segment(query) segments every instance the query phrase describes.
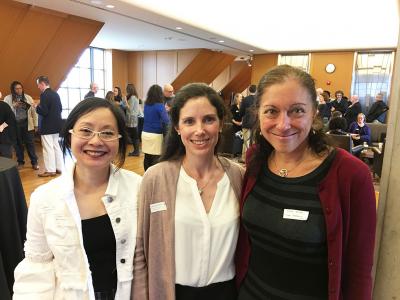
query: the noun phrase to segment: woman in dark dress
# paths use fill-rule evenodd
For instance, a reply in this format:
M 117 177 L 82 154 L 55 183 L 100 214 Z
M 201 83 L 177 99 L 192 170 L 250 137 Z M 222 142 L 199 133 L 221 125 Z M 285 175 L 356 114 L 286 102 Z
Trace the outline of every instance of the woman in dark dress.
M 287 65 L 282 65 L 272 69 L 261 78 L 257 90 L 256 106 L 258 121 L 254 130 L 255 143 L 247 153 L 247 166 L 241 198 L 241 227 L 236 255 L 237 270 L 236 276 L 239 287 L 239 300 L 271 299 L 275 300 L 318 299 L 340 300 L 371 299 L 372 282 L 371 275 L 374 247 L 376 216 L 374 187 L 368 166 L 346 151 L 328 145 L 319 120 L 316 116 L 316 95 L 314 81 L 308 73 Z

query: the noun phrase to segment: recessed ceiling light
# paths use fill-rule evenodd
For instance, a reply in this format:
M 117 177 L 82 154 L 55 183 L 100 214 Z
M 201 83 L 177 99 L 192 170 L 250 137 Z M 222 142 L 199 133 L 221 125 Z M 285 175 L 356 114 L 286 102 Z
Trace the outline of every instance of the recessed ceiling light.
M 115 8 L 115 6 L 110 4 L 105 6 L 108 8 L 111 8 L 109 9 Z
M 252 49 L 248 50 L 251 52 L 254 52 L 254 50 Z
M 183 28 L 178 26 L 177 25 L 176 30 L 182 30 Z
M 220 40 L 217 42 L 221 43 L 224 43 L 224 40 Z

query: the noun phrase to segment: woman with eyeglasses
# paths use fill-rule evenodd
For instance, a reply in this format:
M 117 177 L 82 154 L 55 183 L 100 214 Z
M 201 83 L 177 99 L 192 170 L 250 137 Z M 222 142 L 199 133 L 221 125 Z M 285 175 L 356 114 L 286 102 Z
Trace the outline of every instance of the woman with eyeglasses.
M 121 168 L 124 162 L 127 143 L 125 132 L 125 121 L 119 109 L 109 102 L 99 98 L 89 98 L 80 102 L 71 112 L 61 135 L 64 157 L 68 154 L 73 155 L 75 162 L 71 171 L 37 188 L 31 196 L 27 226 L 27 239 L 25 243 L 25 258 L 17 267 L 15 271 L 14 299 L 130 299 L 131 286 L 133 275 L 133 256 L 136 243 L 136 219 L 137 196 L 141 180 L 139 175 Z

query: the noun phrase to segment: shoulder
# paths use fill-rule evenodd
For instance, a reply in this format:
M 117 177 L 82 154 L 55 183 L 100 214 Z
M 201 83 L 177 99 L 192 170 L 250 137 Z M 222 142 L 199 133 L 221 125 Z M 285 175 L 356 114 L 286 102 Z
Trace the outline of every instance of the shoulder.
M 60 176 L 36 188 L 32 194 L 30 200 L 30 204 L 37 204 L 41 205 L 50 204 L 55 204 L 58 200 L 62 198 L 63 194 L 73 190 L 68 188 L 63 179 L 63 176 Z
M 368 166 L 358 158 L 344 150 L 336 147 L 336 154 L 333 162 L 331 168 L 337 175 L 340 179 L 344 181 L 350 177 L 356 176 L 358 177 L 367 175 L 370 176 L 370 171 Z
M 10 95 L 8 95 L 4 97 L 4 102 L 10 104 L 12 103 L 12 96 Z
M 24 94 L 26 99 L 28 102 L 28 103 L 32 103 L 33 101 L 32 97 L 30 95 L 26 94 Z
M 120 169 L 116 171 L 115 170 L 115 175 L 119 178 L 123 180 L 125 180 L 131 183 L 140 183 L 142 179 L 142 177 L 136 173 L 125 169 Z
M 181 160 L 172 160 L 170 161 L 164 161 L 152 166 L 148 169 L 147 170 L 143 176 L 143 181 L 146 181 L 158 179 L 163 179 L 166 177 L 170 176 L 174 176 L 178 174 L 180 169 L 181 164 Z
M 219 157 L 219 160 L 221 163 L 226 172 L 230 173 L 235 176 L 240 176 L 238 177 L 243 178 L 244 172 L 245 172 L 245 168 L 241 165 L 235 162 L 224 157 Z

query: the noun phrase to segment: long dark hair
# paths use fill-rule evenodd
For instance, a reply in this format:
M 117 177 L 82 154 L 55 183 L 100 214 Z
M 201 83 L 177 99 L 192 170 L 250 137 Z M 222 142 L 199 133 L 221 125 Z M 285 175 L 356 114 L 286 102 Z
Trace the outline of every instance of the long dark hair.
M 138 96 L 135 86 L 131 83 L 129 83 L 126 88 L 127 96 L 127 101 L 129 101 L 130 97 L 133 96 L 134 96 L 138 98 Z
M 252 131 L 252 142 L 257 146 L 254 155 L 250 158 L 249 165 L 249 170 L 253 171 L 257 169 L 259 165 L 265 162 L 266 157 L 268 157 L 274 149 L 270 143 L 262 136 L 260 128 L 260 122 L 258 113 L 260 106 L 261 99 L 267 89 L 276 84 L 280 84 L 290 79 L 296 80 L 309 94 L 309 100 L 312 104 L 314 109 L 316 110 L 318 104 L 316 100 L 317 96 L 316 92 L 314 79 L 307 73 L 298 68 L 287 65 L 281 65 L 271 69 L 265 74 L 263 75 L 258 84 L 254 112 L 257 120 Z M 329 144 L 328 139 L 323 131 L 323 124 L 320 118 L 314 118 L 312 126 L 308 136 L 308 144 L 312 151 L 318 155 L 325 153 L 329 148 Z
M 23 101 L 27 101 L 26 100 L 22 83 L 18 81 L 13 81 L 10 86 L 10 91 L 12 96 L 12 100 L 15 101 L 17 101 L 17 96 L 18 96 L 16 92 L 15 93 L 15 88 L 17 85 L 21 85 L 22 89 L 22 96 L 21 100 Z
M 190 83 L 181 88 L 176 94 L 170 112 L 171 124 L 169 128 L 166 140 L 164 144 L 163 150 L 160 161 L 172 160 L 176 160 L 185 155 L 186 151 L 181 139 L 176 130 L 179 124 L 180 111 L 188 100 L 201 97 L 205 97 L 209 100 L 210 104 L 216 108 L 218 118 L 222 125 L 223 123 L 226 112 L 224 103 L 222 99 L 214 89 L 203 83 Z M 219 142 L 219 138 L 216 146 L 215 147 L 214 152 L 216 155 Z
M 118 169 L 122 167 L 124 163 L 125 159 L 125 155 L 127 146 L 127 136 L 125 130 L 125 121 L 123 116 L 120 110 L 115 105 L 108 101 L 104 99 L 95 97 L 91 97 L 83 100 L 76 105 L 70 113 L 62 130 L 60 135 L 61 139 L 61 145 L 64 158 L 67 154 L 71 155 L 71 133 L 68 131 L 73 128 L 79 118 L 86 114 L 99 108 L 105 108 L 109 109 L 114 116 L 116 120 L 119 134 L 122 136 L 119 140 L 119 145 L 117 159 L 115 163 Z
M 118 102 L 121 102 L 122 100 L 122 95 L 121 88 L 119 86 L 115 86 L 114 89 L 117 89 L 118 93 L 117 95 L 114 95 L 114 100 Z
M 145 105 L 152 105 L 156 103 L 163 103 L 163 94 L 161 86 L 154 84 L 149 89 L 147 93 L 146 102 L 145 100 Z

